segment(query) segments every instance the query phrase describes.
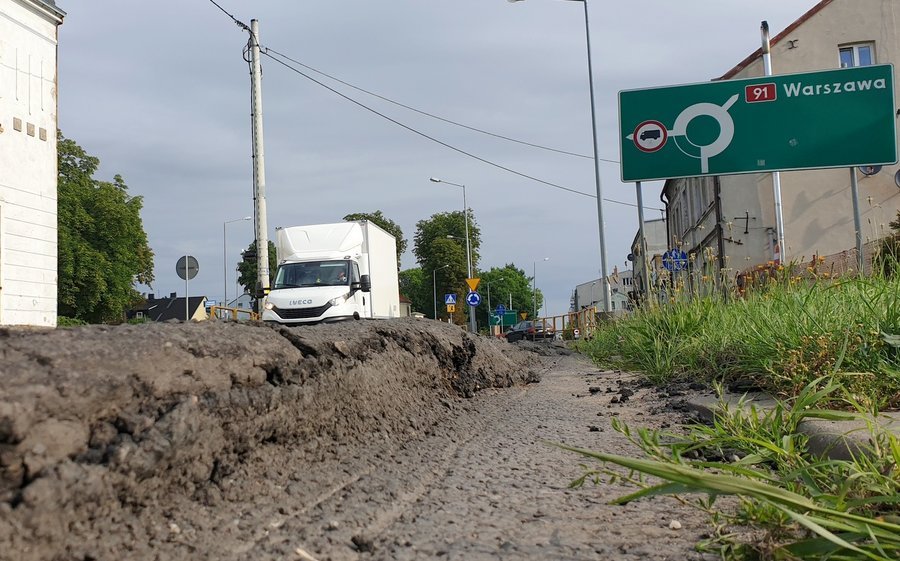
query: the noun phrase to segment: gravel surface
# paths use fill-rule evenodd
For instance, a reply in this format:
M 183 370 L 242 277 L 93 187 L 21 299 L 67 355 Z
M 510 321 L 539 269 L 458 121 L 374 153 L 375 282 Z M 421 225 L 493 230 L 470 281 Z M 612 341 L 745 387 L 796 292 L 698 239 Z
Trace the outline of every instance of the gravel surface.
M 0 331 L 0 560 L 241 559 L 365 560 L 387 559 L 702 559 L 692 548 L 707 530 L 703 514 L 665 498 L 614 507 L 607 502 L 630 489 L 609 486 L 568 489 L 568 484 L 581 474 L 581 458 L 545 443 L 549 441 L 621 454 L 635 453 L 623 437 L 609 428 L 613 415 L 635 426 L 661 427 L 677 421 L 658 392 L 641 387 L 630 374 L 599 371 L 584 359 L 556 345 L 515 344 L 466 334 L 457 328 L 428 321 L 352 322 L 293 330 L 225 323 L 92 327 L 40 333 Z

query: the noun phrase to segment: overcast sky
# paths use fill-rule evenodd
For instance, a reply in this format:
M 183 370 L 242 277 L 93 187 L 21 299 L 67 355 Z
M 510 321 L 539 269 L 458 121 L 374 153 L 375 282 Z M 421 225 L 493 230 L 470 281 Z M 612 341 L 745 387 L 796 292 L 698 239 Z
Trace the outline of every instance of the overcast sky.
M 248 36 L 208 0 L 88 0 L 58 0 L 67 14 L 59 34 L 59 121 L 62 132 L 102 160 L 100 179 L 122 174 L 132 194 L 144 197 L 143 222 L 156 258 L 154 287 L 138 287 L 145 292 L 185 294 L 174 267 L 180 255 L 195 255 L 201 267 L 189 290 L 216 300 L 223 298 L 223 222 L 252 215 L 249 74 L 242 53 Z M 588 156 L 592 151 L 583 5 L 579 1 L 539 0 L 511 3 L 501 0 L 255 0 L 217 0 L 240 21 L 260 20 L 260 44 L 358 87 L 450 120 L 535 144 Z M 348 213 L 381 210 L 400 225 L 411 246 L 416 222 L 439 212 L 462 210 L 462 192 L 456 187 L 428 182 L 431 175 L 466 185 L 467 198 L 482 232 L 481 270 L 513 263 L 531 276 L 535 261 L 537 285 L 545 294 L 549 314 L 565 313 L 575 285 L 598 278 L 600 265 L 596 199 L 544 185 L 460 154 L 373 114 L 263 56 L 264 129 L 269 236 L 275 227 L 340 221 Z M 619 149 L 616 96 L 619 90 L 704 81 L 720 76 L 759 47 L 759 22 L 767 19 L 774 36 L 815 4 L 815 0 L 590 1 L 590 19 L 600 157 L 617 161 Z M 574 190 L 595 194 L 592 160 L 515 144 L 431 119 L 317 76 L 336 89 L 424 134 L 499 165 Z M 624 269 L 638 219 L 635 203 L 634 185 L 620 182 L 618 164 L 602 162 L 601 169 L 608 268 Z M 252 220 L 227 225 L 228 295 L 235 295 L 234 269 L 240 253 L 253 239 Z M 644 184 L 645 218 L 659 218 L 661 183 Z M 403 269 L 417 266 L 410 251 L 400 263 Z

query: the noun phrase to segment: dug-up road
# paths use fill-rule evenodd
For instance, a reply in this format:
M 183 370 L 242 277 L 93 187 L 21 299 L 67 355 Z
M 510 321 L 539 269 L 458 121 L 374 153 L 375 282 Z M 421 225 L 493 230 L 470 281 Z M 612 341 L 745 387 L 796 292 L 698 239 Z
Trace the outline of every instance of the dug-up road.
M 0 332 L 0 560 L 346 560 L 704 560 L 694 547 L 708 530 L 705 514 L 668 499 L 641 500 L 619 507 L 609 501 L 635 489 L 617 485 L 568 487 L 583 471 L 583 458 L 546 443 L 553 442 L 631 456 L 637 451 L 609 425 L 615 415 L 630 425 L 659 428 L 678 422 L 659 393 L 636 384 L 634 375 L 600 370 L 559 344 L 509 344 L 426 320 L 357 322 L 292 329 L 230 323 L 174 324 L 60 329 L 50 332 Z

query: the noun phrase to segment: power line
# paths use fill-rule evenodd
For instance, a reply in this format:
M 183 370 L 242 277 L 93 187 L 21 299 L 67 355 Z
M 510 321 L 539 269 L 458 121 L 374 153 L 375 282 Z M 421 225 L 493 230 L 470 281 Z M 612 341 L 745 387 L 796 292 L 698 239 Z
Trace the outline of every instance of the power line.
M 264 49 L 263 54 L 275 62 L 289 69 L 350 102 L 403 128 L 409 131 L 457 152 L 492 166 L 525 178 L 559 189 L 584 196 L 596 198 L 596 196 L 537 178 L 517 171 L 481 157 L 438 139 L 411 127 L 352 98 L 283 61 L 268 54 L 268 49 Z
M 531 176 L 486 159 L 449 144 L 406 125 L 350 97 L 277 58 L 269 54 L 270 49 L 272 53 L 354 89 L 415 112 L 452 124 L 478 132 L 492 136 L 542 149 L 590 159 L 591 157 L 526 142 L 507 137 L 472 127 L 422 111 L 358 87 L 320 71 L 266 46 L 260 51 L 265 56 L 350 102 L 391 122 L 407 130 L 452 150 L 494 167 L 533 181 L 558 189 L 596 199 L 596 195 L 576 190 Z M 251 29 L 226 10 L 215 0 L 209 0 L 212 4 L 228 17 L 239 27 L 252 35 Z M 629 203 L 612 199 L 602 198 L 608 202 L 637 208 L 636 204 Z M 597 160 L 613 163 L 619 163 L 618 161 L 599 158 Z M 663 210 L 653 207 L 644 207 L 651 210 Z
M 251 32 L 248 26 L 242 22 L 236 19 L 234 15 L 225 10 L 221 5 L 214 0 L 209 0 L 210 2 L 227 16 L 239 27 L 249 32 Z
M 324 72 L 268 47 L 266 50 L 291 62 L 337 82 L 348 87 L 411 111 L 469 130 L 501 139 L 536 148 L 563 154 L 588 159 L 593 159 L 591 155 L 586 155 L 536 144 L 488 131 L 452 120 L 405 104 L 357 86 Z M 619 163 L 618 161 L 600 158 L 601 161 L 612 163 Z

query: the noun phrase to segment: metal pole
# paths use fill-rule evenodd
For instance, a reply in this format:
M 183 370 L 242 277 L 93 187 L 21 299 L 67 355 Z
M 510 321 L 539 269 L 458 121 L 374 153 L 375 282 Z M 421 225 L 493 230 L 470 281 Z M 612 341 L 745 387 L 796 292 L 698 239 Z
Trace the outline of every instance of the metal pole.
M 188 271 L 189 271 L 188 257 L 189 256 L 185 255 L 185 265 L 184 269 L 185 287 L 185 298 L 186 302 L 185 307 L 185 314 L 186 312 L 185 322 L 189 321 L 189 281 L 188 279 L 189 275 Z
M 434 315 L 434 319 L 437 320 L 437 309 L 436 286 L 436 274 L 437 268 L 433 272 L 433 295 Z
M 533 315 L 532 319 L 536 319 L 537 314 L 536 313 L 536 260 L 533 263 Z
M 262 105 L 259 31 L 258 20 L 253 19 L 251 23 L 250 46 L 251 60 L 252 108 L 253 168 L 257 261 L 257 279 L 263 295 L 267 295 L 269 291 L 269 271 L 267 227 L 267 217 L 265 193 L 265 178 Z
M 864 265 L 861 225 L 861 219 L 859 207 L 859 202 L 858 183 L 856 173 L 856 168 L 850 167 L 851 187 L 851 192 L 853 207 L 855 235 L 856 240 L 858 276 L 863 276 Z
M 223 306 L 227 306 L 227 256 L 226 229 L 227 221 L 223 223 L 223 283 L 224 293 L 222 304 Z
M 779 263 L 783 263 L 787 261 L 785 239 L 780 176 L 780 172 L 776 171 L 772 173 L 773 183 L 773 192 L 775 208 L 777 237 L 778 241 L 777 254 Z M 762 54 L 765 76 L 772 76 L 772 70 L 768 21 L 764 20 L 761 24 Z
M 649 303 L 651 293 L 649 283 L 649 264 L 647 260 L 647 248 L 645 230 L 645 225 L 643 207 L 641 181 L 635 182 L 636 198 L 638 208 L 639 230 L 639 244 L 641 264 L 644 280 L 644 288 L 646 292 L 646 297 Z
M 464 204 L 464 213 L 465 229 L 468 275 L 469 279 L 474 278 L 473 275 L 470 245 L 468 219 L 468 209 L 466 199 L 466 189 L 465 185 L 462 185 Z M 471 333 L 477 333 L 477 324 L 475 316 L 475 306 L 469 306 L 469 328 Z
M 609 312 L 611 298 L 607 270 L 607 260 L 605 238 L 605 227 L 602 204 L 602 187 L 600 175 L 597 133 L 596 114 L 590 40 L 588 6 L 587 0 L 582 0 L 584 5 L 585 28 L 586 36 L 588 71 L 590 91 L 591 113 L 592 132 L 596 191 L 600 248 L 601 272 L 603 283 L 602 287 L 604 307 L 604 311 Z

